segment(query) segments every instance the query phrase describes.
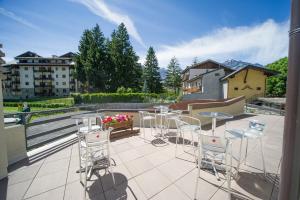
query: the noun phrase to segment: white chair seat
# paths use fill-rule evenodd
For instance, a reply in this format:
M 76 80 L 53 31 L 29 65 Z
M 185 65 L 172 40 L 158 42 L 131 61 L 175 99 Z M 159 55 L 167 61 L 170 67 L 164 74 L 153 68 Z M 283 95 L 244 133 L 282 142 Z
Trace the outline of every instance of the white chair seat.
M 263 132 L 255 129 L 248 129 L 244 131 L 244 137 L 246 138 L 253 139 L 258 138 L 263 136 Z
M 195 125 L 182 125 L 181 124 L 180 129 L 184 131 L 185 130 L 198 130 L 201 128 L 199 126 Z
M 142 118 L 144 119 L 142 120 L 154 120 L 156 118 L 152 116 L 146 116 Z
M 82 133 L 87 133 L 88 131 L 92 131 L 97 130 L 101 128 L 99 125 L 93 125 L 92 127 L 91 125 L 91 130 L 89 130 L 88 126 L 83 127 L 79 128 L 79 131 Z

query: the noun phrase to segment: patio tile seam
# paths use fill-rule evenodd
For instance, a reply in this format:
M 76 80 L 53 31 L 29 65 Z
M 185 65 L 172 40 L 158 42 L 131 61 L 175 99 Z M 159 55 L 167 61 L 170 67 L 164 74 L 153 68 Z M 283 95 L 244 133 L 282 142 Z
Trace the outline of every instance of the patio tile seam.
M 46 159 L 44 159 L 42 163 L 39 167 L 35 175 L 31 181 L 28 187 L 24 193 L 22 197 L 23 200 L 24 198 L 27 193 L 33 182 L 37 176 L 37 175 L 39 172 L 41 168 L 45 162 Z
M 38 196 L 53 190 L 55 190 L 59 188 L 64 186 L 65 185 L 61 185 L 56 187 L 45 191 L 37 194 L 35 194 L 26 198 L 21 198 L 24 200 L 25 200 Z
M 171 182 L 168 187 L 172 185 L 176 185 L 175 186 L 177 185 L 175 183 L 182 178 L 193 171 L 195 168 L 192 168 L 192 169 L 188 171 L 184 174 L 173 181 L 168 177 L 161 171 L 157 168 L 158 171 L 162 174 L 163 174 L 164 177 Z M 187 194 L 179 188 L 180 191 L 183 192 L 186 196 Z M 156 194 L 154 195 L 157 195 L 159 193 Z M 160 193 L 161 192 L 163 191 L 158 192 Z
M 72 152 L 70 152 L 69 161 L 68 165 L 67 174 L 64 186 L 63 199 L 65 199 L 65 193 L 68 179 L 69 175 L 70 166 L 72 153 L 73 149 L 73 144 L 70 151 Z

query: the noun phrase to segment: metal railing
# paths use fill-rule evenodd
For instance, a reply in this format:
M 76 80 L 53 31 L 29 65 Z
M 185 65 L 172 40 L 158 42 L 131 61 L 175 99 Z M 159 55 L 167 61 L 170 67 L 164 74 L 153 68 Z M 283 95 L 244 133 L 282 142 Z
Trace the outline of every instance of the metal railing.
M 114 109 L 104 109 L 102 104 L 98 104 L 92 105 L 78 106 L 60 109 L 54 109 L 42 111 L 24 112 L 4 113 L 4 117 L 7 118 L 12 117 L 21 119 L 20 124 L 24 125 L 25 127 L 26 148 L 28 151 L 37 148 L 54 141 L 68 136 L 77 132 L 76 122 L 73 116 L 91 113 L 100 113 L 108 111 L 119 112 L 137 112 L 140 110 L 150 110 L 146 109 L 135 109 L 137 108 L 121 109 L 118 108 Z

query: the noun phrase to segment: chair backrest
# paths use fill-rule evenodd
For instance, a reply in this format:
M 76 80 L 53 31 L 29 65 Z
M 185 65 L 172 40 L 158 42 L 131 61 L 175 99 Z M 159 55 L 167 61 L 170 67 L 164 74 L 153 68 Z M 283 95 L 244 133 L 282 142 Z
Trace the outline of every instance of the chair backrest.
M 249 127 L 250 129 L 254 129 L 258 131 L 263 132 L 265 128 L 266 124 L 265 126 L 265 123 L 260 122 L 257 120 L 250 120 L 249 123 Z
M 214 136 L 202 134 L 200 134 L 200 145 L 201 149 L 205 151 L 209 151 L 215 153 L 223 153 L 227 152 L 229 145 L 229 140 L 224 137 Z
M 162 114 L 168 113 L 169 109 L 167 106 L 161 106 L 160 109 L 160 113 L 164 113 Z
M 90 131 L 89 133 L 85 134 L 85 140 L 87 147 L 90 147 L 104 143 L 109 143 L 110 141 L 110 136 L 112 129 L 113 128 L 109 128 L 106 130 L 100 130 Z

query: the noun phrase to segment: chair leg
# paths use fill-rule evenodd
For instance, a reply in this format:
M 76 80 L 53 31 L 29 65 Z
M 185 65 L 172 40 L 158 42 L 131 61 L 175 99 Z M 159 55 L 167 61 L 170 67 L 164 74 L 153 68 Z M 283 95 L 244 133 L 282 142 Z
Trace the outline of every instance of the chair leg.
M 85 167 L 85 171 L 84 186 L 84 199 L 86 199 L 87 185 L 87 180 L 88 166 L 88 162 L 86 157 Z
M 201 164 L 201 160 L 200 151 L 198 153 L 198 170 L 196 180 L 195 189 L 194 196 L 194 200 L 197 200 L 198 192 L 198 187 L 200 175 L 201 166 L 200 168 Z
M 237 172 L 238 174 L 239 170 L 241 162 L 242 151 L 243 139 L 241 139 L 239 151 L 239 158 L 237 166 Z
M 265 162 L 263 151 L 262 140 L 262 138 L 259 138 L 260 144 L 261 155 L 262 157 L 263 169 L 265 177 L 266 177 L 266 173 Z
M 248 147 L 248 138 L 246 138 L 246 146 L 245 159 L 245 165 L 247 161 Z

